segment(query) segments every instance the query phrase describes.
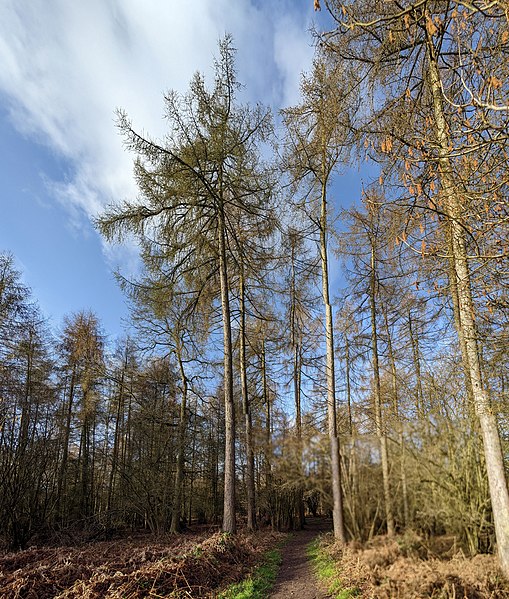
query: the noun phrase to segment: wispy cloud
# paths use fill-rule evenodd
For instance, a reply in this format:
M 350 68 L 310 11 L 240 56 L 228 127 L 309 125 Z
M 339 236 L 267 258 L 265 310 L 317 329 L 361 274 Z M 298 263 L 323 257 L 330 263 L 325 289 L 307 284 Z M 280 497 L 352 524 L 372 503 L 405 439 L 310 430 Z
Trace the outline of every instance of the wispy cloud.
M 238 51 L 239 78 L 246 86 L 246 97 L 276 107 L 297 101 L 300 71 L 309 67 L 312 52 L 308 30 L 311 14 L 311 2 L 280 2 L 253 0 L 195 0 L 188 2 L 153 0 L 88 0 L 82 3 L 63 0 L 4 0 L 0 7 L 0 99 L 7 107 L 11 119 L 19 131 L 43 144 L 67 160 L 71 168 L 66 179 L 50 182 L 54 197 L 67 206 L 73 220 L 97 215 L 108 203 L 136 195 L 131 173 L 132 157 L 125 152 L 114 124 L 115 107 L 124 107 L 137 126 L 156 136 L 163 134 L 162 93 L 170 88 L 185 92 L 192 73 L 197 70 L 209 73 L 218 40 L 226 31 L 233 34 Z

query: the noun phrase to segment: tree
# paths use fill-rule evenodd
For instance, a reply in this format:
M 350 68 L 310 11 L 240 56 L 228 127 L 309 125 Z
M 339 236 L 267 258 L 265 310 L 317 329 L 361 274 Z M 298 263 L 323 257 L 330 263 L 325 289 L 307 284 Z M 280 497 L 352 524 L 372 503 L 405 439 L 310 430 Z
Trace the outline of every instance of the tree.
M 68 397 L 64 398 L 63 411 L 62 454 L 58 479 L 58 496 L 59 504 L 63 501 L 66 491 L 66 481 L 73 417 L 79 419 L 81 431 L 79 442 L 79 471 L 80 489 L 77 495 L 81 516 L 88 517 L 93 513 L 94 484 L 95 432 L 98 401 L 97 386 L 100 378 L 104 373 L 104 340 L 97 317 L 92 312 L 82 311 L 65 319 L 60 348 L 63 361 L 63 368 L 69 380 Z M 77 399 L 79 403 L 79 411 L 76 411 Z
M 333 320 L 329 286 L 328 244 L 329 224 L 328 190 L 331 177 L 348 147 L 351 113 L 352 104 L 346 104 L 345 99 L 349 93 L 349 81 L 345 71 L 327 60 L 327 56 L 321 56 L 315 60 L 311 75 L 303 79 L 302 88 L 303 100 L 300 106 L 284 110 L 283 115 L 287 131 L 287 155 L 288 167 L 297 185 L 308 179 L 308 187 L 305 191 L 305 197 L 310 196 L 309 207 L 304 202 L 304 208 L 318 230 L 318 245 L 320 257 L 322 281 L 322 297 L 325 315 L 326 365 L 328 424 L 331 457 L 334 533 L 337 539 L 345 542 L 341 487 L 341 468 L 338 432 L 337 428 L 333 326 Z M 317 203 L 316 196 L 320 198 Z
M 56 409 L 55 368 L 50 352 L 50 335 L 29 290 L 21 281 L 21 274 L 15 269 L 13 256 L 0 253 L 0 479 L 0 525 L 7 544 L 14 549 L 23 548 L 35 532 L 43 530 L 51 515 L 51 504 L 55 497 L 55 487 L 52 483 L 56 458 L 56 450 L 53 430 Z
M 419 215 L 422 225 L 434 223 L 437 234 L 435 247 L 428 248 L 423 238 L 420 249 L 424 255 L 436 260 L 442 250 L 449 261 L 449 287 L 467 387 L 471 387 L 473 400 L 481 426 L 500 561 L 505 572 L 509 575 L 509 498 L 496 416 L 482 377 L 476 303 L 472 275 L 490 257 L 480 254 L 482 238 L 500 230 L 497 225 L 477 227 L 473 218 L 477 206 L 485 204 L 488 216 L 496 207 L 501 189 L 507 185 L 507 136 L 500 133 L 507 127 L 509 113 L 507 79 L 507 15 L 501 3 L 449 1 L 387 2 L 364 1 L 360 2 L 328 2 L 327 7 L 337 26 L 335 31 L 322 37 L 331 55 L 354 64 L 364 82 L 358 91 L 371 99 L 366 102 L 373 110 L 366 110 L 358 127 L 369 153 L 386 166 L 385 173 L 398 175 L 401 192 L 399 200 L 407 205 L 409 219 Z M 507 251 L 496 254 L 501 261 L 507 257 Z
M 235 242 L 236 224 L 235 215 L 240 211 L 262 220 L 265 216 L 271 189 L 265 177 L 265 168 L 260 158 L 259 145 L 271 133 L 271 117 L 268 109 L 238 105 L 236 97 L 239 87 L 234 68 L 235 53 L 231 38 L 227 36 L 219 43 L 220 58 L 215 63 L 215 82 L 211 91 L 206 88 L 203 77 L 197 73 L 191 82 L 189 93 L 182 98 L 172 91 L 165 96 L 166 117 L 171 129 L 162 142 L 156 142 L 135 132 L 125 113 L 119 113 L 119 126 L 128 148 L 136 153 L 135 175 L 140 191 L 140 201 L 113 207 L 98 220 L 99 229 L 110 240 L 132 233 L 143 242 L 145 256 L 164 265 L 170 285 L 182 280 L 193 289 L 197 283 L 208 289 L 219 287 L 223 330 L 225 423 L 224 511 L 222 528 L 227 532 L 235 533 L 235 429 L 230 291 L 231 266 L 228 260 L 229 253 Z

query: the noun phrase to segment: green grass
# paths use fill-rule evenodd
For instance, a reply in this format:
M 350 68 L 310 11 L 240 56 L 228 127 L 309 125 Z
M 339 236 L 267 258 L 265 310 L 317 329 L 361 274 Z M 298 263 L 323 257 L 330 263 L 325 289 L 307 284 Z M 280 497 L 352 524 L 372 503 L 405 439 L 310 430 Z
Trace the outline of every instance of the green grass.
M 274 549 L 267 552 L 264 556 L 263 563 L 245 580 L 230 586 L 218 596 L 218 599 L 265 599 L 269 596 L 269 592 L 274 584 L 281 562 L 281 549 Z
M 306 551 L 307 555 L 311 562 L 318 578 L 327 585 L 328 592 L 332 594 L 335 599 L 351 599 L 355 597 L 360 597 L 361 594 L 358 588 L 347 588 L 339 575 L 336 563 L 327 553 L 321 545 L 319 537 L 309 544 Z

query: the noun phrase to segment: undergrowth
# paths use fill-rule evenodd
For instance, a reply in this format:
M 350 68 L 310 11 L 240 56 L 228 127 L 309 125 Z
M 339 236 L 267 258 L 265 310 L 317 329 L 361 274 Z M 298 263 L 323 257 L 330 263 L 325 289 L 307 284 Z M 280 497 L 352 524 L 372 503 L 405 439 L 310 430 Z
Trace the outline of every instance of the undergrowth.
M 281 562 L 281 550 L 279 549 L 273 549 L 265 553 L 262 564 L 256 568 L 250 576 L 241 582 L 234 584 L 218 595 L 218 599 L 266 599 L 270 590 L 274 584 Z
M 328 592 L 336 599 L 349 599 L 360 596 L 362 591 L 357 587 L 347 587 L 340 577 L 337 563 L 330 554 L 326 551 L 321 538 L 317 536 L 308 546 L 306 552 L 309 559 L 317 576 L 327 587 Z
M 344 545 L 335 542 L 330 535 L 321 537 L 309 546 L 308 553 L 318 576 L 328 586 L 329 592 L 335 599 L 350 599 L 357 596 L 366 599 L 391 599 L 398 596 L 407 599 L 457 599 L 465 597 L 472 599 L 509 599 L 509 585 L 498 568 L 495 556 L 482 554 L 470 557 L 454 552 L 454 543 L 446 543 L 444 538 L 423 539 L 411 532 L 392 538 L 384 536 L 375 537 L 363 544 L 354 542 Z
M 216 597 L 220 587 L 245 578 L 262 559 L 264 566 L 273 564 L 276 557 L 269 552 L 283 537 L 279 534 L 260 531 L 252 534 L 227 535 L 222 533 L 170 536 L 161 540 L 147 537 L 109 542 L 88 543 L 78 547 L 34 547 L 24 551 L 0 555 L 0 595 L 2 599 L 18 599 L 22 598 L 53 599 L 142 599 L 149 597 L 183 597 L 197 599 Z M 262 580 L 272 580 L 265 566 L 252 584 L 253 590 L 259 593 L 226 595 L 227 598 L 260 599 L 267 596 Z

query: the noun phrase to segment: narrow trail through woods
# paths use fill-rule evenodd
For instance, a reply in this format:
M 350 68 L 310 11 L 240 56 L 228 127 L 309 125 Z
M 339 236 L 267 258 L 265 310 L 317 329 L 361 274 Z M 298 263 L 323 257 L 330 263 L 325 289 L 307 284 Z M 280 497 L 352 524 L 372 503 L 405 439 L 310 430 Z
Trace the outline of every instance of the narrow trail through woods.
M 295 532 L 282 551 L 282 564 L 270 599 L 325 599 L 330 597 L 317 580 L 306 552 L 307 547 L 318 534 L 331 530 L 332 523 L 330 519 L 308 518 L 304 530 Z

